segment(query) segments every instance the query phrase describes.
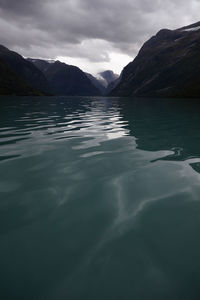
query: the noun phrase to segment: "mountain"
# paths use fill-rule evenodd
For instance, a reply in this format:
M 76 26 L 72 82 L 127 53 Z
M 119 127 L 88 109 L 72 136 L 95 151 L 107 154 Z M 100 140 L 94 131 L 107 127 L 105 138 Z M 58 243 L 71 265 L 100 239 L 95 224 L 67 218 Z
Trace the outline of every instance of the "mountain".
M 84 96 L 92 96 L 99 95 L 100 93 L 98 89 L 94 86 L 90 80 L 85 74 L 84 72 L 77 67 L 69 65 L 66 64 L 59 61 L 54 62 L 56 63 L 49 64 L 49 66 L 45 72 L 44 73 L 52 88 L 54 93 L 58 95 Z
M 0 75 L 2 93 L 21 94 L 32 94 L 47 94 L 79 96 L 97 96 L 105 94 L 107 90 L 105 86 L 115 78 L 113 71 L 106 71 L 104 75 L 108 83 L 102 85 L 103 76 L 99 79 L 87 73 L 85 73 L 77 67 L 63 63 L 58 61 L 28 58 L 26 59 L 17 53 L 1 45 L 0 46 L 0 55 L 1 65 L 2 69 L 5 62 L 4 69 L 8 70 L 5 72 L 2 71 Z M 16 87 L 14 88 L 13 82 L 16 82 Z M 5 85 L 5 89 L 3 89 L 3 82 Z
M 18 76 L 9 66 L 9 65 L 0 58 L 0 95 L 26 95 L 30 96 L 35 95 L 42 95 L 42 93 L 36 90 L 31 87 Z
M 104 83 L 105 86 L 108 87 L 108 85 L 115 81 L 119 78 L 119 75 L 114 73 L 114 72 L 110 70 L 105 70 L 107 71 L 100 72 L 99 74 L 102 79 L 103 79 Z
M 39 59 L 27 58 L 28 61 L 35 65 L 38 69 L 44 73 L 49 68 L 50 64 L 56 62 L 53 60 L 47 60 Z
M 75 66 L 65 64 L 59 61 L 47 61 L 39 59 L 35 59 L 29 58 L 28 60 L 32 62 L 36 67 L 42 71 L 52 89 L 53 93 L 57 95 L 83 96 L 94 96 L 101 95 L 101 91 L 97 88 L 90 76 L 88 75 L 93 76 L 89 74 L 85 74 L 82 70 Z
M 121 77 L 120 75 L 119 77 L 110 83 L 108 85 L 106 89 L 106 94 L 108 94 L 120 83 Z
M 22 57 L 22 56 L 15 52 L 10 50 L 4 46 L 0 45 L 0 59 L 7 63 L 12 70 L 24 81 L 30 86 L 34 89 L 41 90 L 39 91 L 50 93 L 51 89 L 43 73 L 33 64 Z
M 118 83 L 119 83 L 120 79 L 119 75 L 115 74 L 113 71 L 109 70 L 105 71 L 97 74 L 101 76 L 95 77 L 88 73 L 85 73 L 87 76 L 101 93 L 103 95 L 107 95 L 111 90 L 115 88 Z
M 175 30 L 163 29 L 145 43 L 134 60 L 125 67 L 121 75 L 121 79 L 118 85 L 110 93 L 111 96 L 131 96 L 154 97 L 200 97 L 200 23 L 200 22 L 180 28 Z
M 106 88 L 104 84 L 103 85 L 101 78 L 100 80 L 92 75 L 88 73 L 85 73 L 86 75 L 90 80 L 95 87 L 100 91 L 101 95 L 104 95 L 106 92 Z

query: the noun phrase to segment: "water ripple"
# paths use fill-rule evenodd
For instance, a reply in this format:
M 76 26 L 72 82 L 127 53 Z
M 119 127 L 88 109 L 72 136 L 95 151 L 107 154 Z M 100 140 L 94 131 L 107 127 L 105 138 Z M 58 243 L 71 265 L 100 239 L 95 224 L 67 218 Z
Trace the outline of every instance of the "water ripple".
M 127 121 L 123 121 L 117 106 L 115 109 L 111 108 L 106 111 L 106 116 L 102 111 L 102 103 L 96 105 L 91 108 L 89 104 L 84 111 L 75 110 L 71 113 L 66 112 L 66 108 L 58 114 L 58 112 L 54 112 L 54 114 L 43 111 L 36 111 L 28 112 L 24 109 L 24 113 L 14 120 L 11 121 L 15 123 L 15 126 L 5 127 L 0 128 L 0 153 L 1 157 L 15 157 L 17 152 L 17 157 L 23 155 L 30 155 L 30 148 L 40 147 L 41 152 L 43 147 L 46 150 L 47 145 L 58 142 L 76 138 L 79 145 L 73 146 L 73 149 L 88 149 L 96 146 L 107 140 L 120 138 L 129 134 L 127 127 Z M 86 154 L 83 154 L 82 157 L 88 156 L 93 156 L 93 153 L 101 154 L 101 151 L 97 151 Z

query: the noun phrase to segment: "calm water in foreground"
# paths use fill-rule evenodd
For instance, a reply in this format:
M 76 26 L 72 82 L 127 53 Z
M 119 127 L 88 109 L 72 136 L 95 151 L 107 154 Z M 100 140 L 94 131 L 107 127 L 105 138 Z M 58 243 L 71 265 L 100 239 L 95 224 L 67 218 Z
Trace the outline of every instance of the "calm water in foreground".
M 153 100 L 148 99 L 92 98 L 0 98 L 0 105 L 0 292 L 2 300 L 12 299 L 21 300 L 142 300 L 189 300 L 200 299 L 200 101 L 167 99 Z

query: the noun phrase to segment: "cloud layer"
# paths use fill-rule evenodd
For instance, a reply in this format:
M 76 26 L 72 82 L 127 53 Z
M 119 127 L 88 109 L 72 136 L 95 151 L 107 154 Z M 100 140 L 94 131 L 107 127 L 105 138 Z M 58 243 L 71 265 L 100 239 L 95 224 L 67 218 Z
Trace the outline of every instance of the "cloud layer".
M 101 64 L 109 63 L 112 55 L 123 54 L 132 59 L 136 55 L 139 48 L 145 40 L 162 28 L 175 28 L 195 22 L 199 20 L 198 13 L 200 9 L 200 5 L 199 1 L 193 0 L 189 1 L 183 0 L 90 0 L 20 0 L 16 1 L 10 0 L 0 0 L 0 42 L 6 46 L 17 51 L 26 56 L 49 58 L 63 57 L 82 60 L 89 64 Z

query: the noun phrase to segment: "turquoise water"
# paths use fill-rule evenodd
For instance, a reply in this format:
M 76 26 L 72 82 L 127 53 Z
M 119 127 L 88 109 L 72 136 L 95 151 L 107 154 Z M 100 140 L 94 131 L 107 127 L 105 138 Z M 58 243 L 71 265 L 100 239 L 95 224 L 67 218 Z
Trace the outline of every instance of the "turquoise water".
M 90 300 L 166 300 L 200 299 L 200 121 L 200 102 L 188 100 L 102 98 L 13 98 L 0 98 L 0 265 L 1 299 Z

